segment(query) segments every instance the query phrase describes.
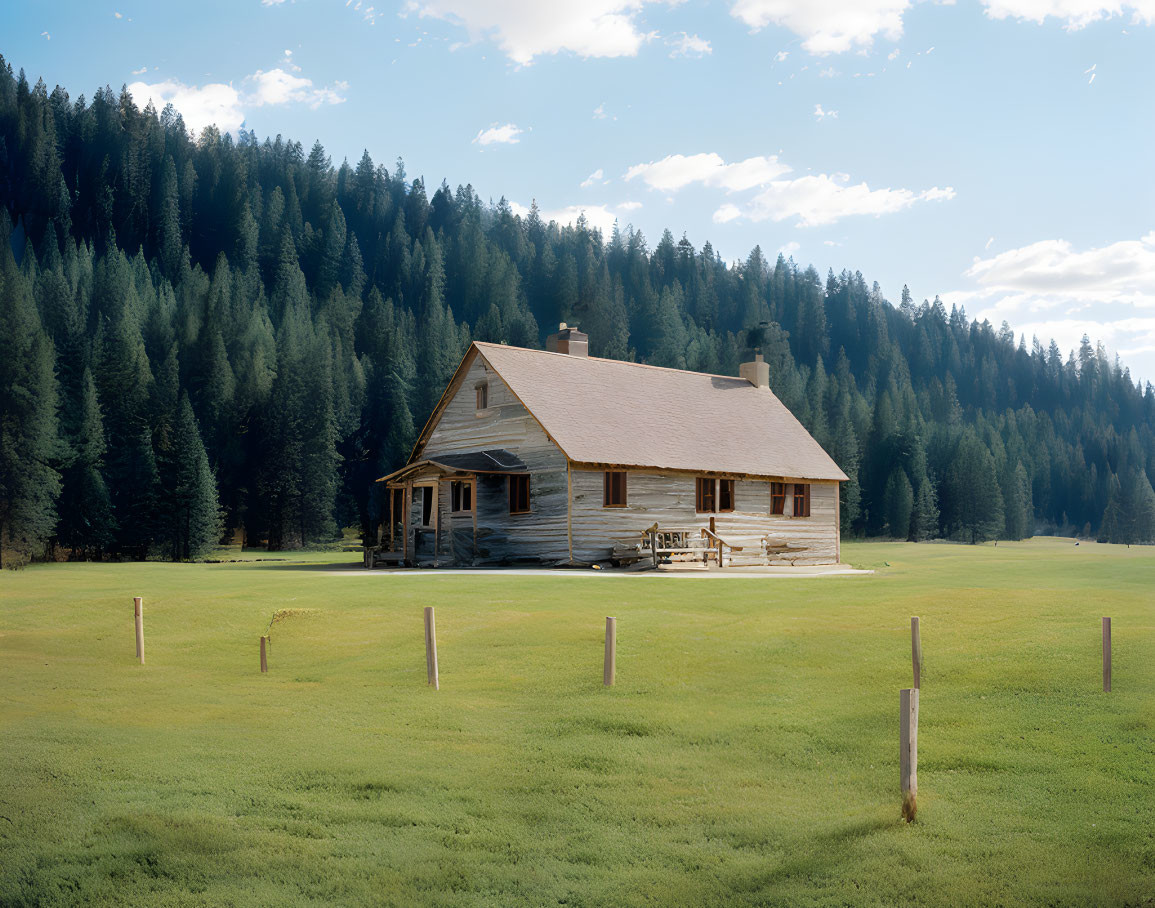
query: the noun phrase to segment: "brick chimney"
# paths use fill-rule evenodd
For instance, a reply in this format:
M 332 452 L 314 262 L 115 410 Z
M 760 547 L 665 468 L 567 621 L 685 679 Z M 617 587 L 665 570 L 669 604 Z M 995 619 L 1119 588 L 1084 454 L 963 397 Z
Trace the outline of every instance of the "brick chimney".
M 557 333 L 549 335 L 546 341 L 546 349 L 551 352 L 555 352 L 580 357 L 588 357 L 588 335 L 562 322 Z
M 760 352 L 755 354 L 755 358 L 753 362 L 741 363 L 740 368 L 740 377 L 745 379 L 758 388 L 769 388 L 769 366 L 764 360 L 763 356 Z

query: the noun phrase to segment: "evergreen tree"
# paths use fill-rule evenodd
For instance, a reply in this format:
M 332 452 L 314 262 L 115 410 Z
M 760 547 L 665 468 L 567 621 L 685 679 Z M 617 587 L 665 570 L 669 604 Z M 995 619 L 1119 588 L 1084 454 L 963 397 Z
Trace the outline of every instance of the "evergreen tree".
M 992 455 L 972 431 L 968 430 L 959 439 L 943 487 L 943 521 L 948 535 L 960 538 L 973 544 L 996 538 L 1004 528 L 1003 500 Z
M 171 461 L 166 472 L 165 521 L 162 544 L 170 560 L 194 560 L 204 557 L 218 544 L 221 532 L 221 523 L 215 482 L 187 393 L 182 393 L 173 428 Z
M 54 349 L 43 329 L 27 278 L 16 270 L 7 242 L 7 232 L 0 229 L 0 567 L 21 565 L 42 551 L 56 524 L 55 502 L 60 490 L 60 478 L 56 466 L 59 453 L 57 415 L 57 383 L 53 371 Z
M 905 540 L 911 536 L 911 521 L 914 504 L 913 488 L 904 470 L 897 466 L 892 472 L 888 480 L 885 495 L 886 528 L 889 536 Z
M 112 541 L 114 528 L 110 497 L 102 472 L 103 459 L 106 449 L 103 425 L 95 384 L 90 371 L 86 369 L 83 374 L 81 395 L 75 417 L 75 425 L 69 436 L 70 458 L 63 472 L 59 511 L 60 519 L 57 529 L 59 543 L 82 556 L 100 555 Z

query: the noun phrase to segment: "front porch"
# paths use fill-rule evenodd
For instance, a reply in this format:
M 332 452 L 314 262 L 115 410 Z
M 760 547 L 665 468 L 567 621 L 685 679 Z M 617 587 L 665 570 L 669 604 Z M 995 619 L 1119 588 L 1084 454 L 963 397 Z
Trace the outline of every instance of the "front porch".
M 527 475 L 527 467 L 517 456 L 506 450 L 496 449 L 479 452 L 443 455 L 413 463 L 377 480 L 386 485 L 387 515 L 381 527 L 377 548 L 365 550 L 365 564 L 371 569 L 379 565 L 407 566 L 472 565 L 480 556 L 478 519 L 479 495 L 485 498 L 490 510 L 506 505 L 508 475 Z

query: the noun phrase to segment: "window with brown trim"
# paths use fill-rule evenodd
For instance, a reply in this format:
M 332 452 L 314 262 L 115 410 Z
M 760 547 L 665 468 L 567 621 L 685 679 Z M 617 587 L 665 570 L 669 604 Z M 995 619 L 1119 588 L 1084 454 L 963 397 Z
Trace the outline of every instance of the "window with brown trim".
M 476 409 L 480 411 L 488 408 L 488 383 L 481 383 L 476 386 Z
M 731 512 L 735 510 L 735 498 L 734 494 L 735 486 L 734 480 L 730 479 L 720 479 L 718 482 L 718 508 L 719 512 Z
M 699 513 L 713 513 L 717 511 L 715 492 L 715 480 L 711 478 L 698 478 L 696 481 L 696 511 Z
M 798 483 L 794 485 L 793 517 L 810 517 L 810 484 Z
M 526 474 L 509 475 L 509 512 L 513 514 L 526 513 L 530 511 L 530 476 Z
M 473 482 L 468 480 L 455 481 L 450 482 L 451 514 L 457 515 L 473 513 Z
M 603 487 L 603 507 L 627 507 L 627 475 L 625 471 L 605 471 Z
M 773 515 L 784 515 L 785 511 L 786 488 L 786 484 L 782 482 L 771 482 L 771 509 L 770 513 Z

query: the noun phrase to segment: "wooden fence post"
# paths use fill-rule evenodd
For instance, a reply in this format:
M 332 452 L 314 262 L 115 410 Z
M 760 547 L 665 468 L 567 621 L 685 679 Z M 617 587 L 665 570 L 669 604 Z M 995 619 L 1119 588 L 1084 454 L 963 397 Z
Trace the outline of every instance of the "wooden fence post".
M 435 690 L 439 690 L 439 683 L 436 642 L 434 610 L 433 606 L 426 606 L 424 610 L 427 669 L 427 683 L 433 686 Z
M 616 617 L 606 617 L 605 642 L 603 681 L 604 686 L 613 686 L 615 682 L 616 664 Z
M 913 665 L 913 687 L 920 690 L 920 680 L 922 661 L 922 654 L 920 634 L 920 618 L 916 616 L 911 618 L 912 659 Z
M 267 673 L 268 670 L 266 648 L 267 636 L 260 636 L 260 669 L 262 673 Z
M 145 663 L 144 648 L 143 616 L 142 597 L 134 597 L 135 634 L 136 638 L 136 655 L 141 666 Z
M 1103 688 L 1104 692 L 1110 692 L 1112 688 L 1111 643 L 1111 618 L 1104 616 L 1102 619 L 1102 632 Z
M 908 822 L 915 821 L 917 809 L 917 755 L 918 715 L 919 689 L 914 688 L 900 690 L 900 779 L 902 794 L 902 818 Z

